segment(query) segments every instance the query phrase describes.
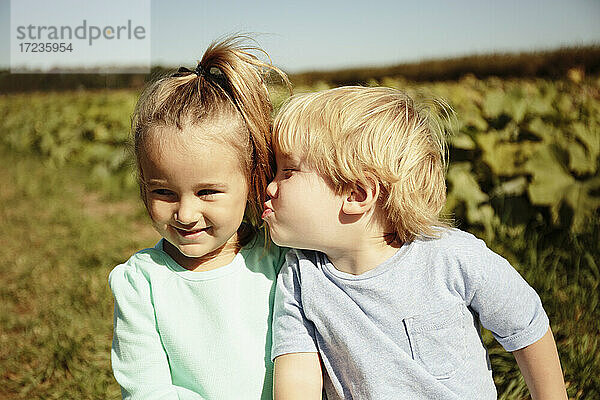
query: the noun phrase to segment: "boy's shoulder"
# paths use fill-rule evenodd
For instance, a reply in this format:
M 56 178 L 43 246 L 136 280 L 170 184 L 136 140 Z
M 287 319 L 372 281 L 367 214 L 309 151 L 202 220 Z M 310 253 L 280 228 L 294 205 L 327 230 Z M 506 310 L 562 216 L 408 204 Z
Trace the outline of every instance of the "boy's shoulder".
M 297 276 L 299 280 L 306 274 L 312 275 L 313 274 L 322 274 L 322 267 L 326 261 L 326 255 L 318 251 L 294 248 L 290 248 L 285 252 L 281 272 L 284 274 L 291 274 Z
M 435 237 L 420 237 L 408 244 L 412 248 L 417 251 L 412 254 L 429 254 L 453 258 L 471 258 L 482 254 L 482 252 L 489 252 L 486 243 L 471 233 L 455 228 L 442 228 Z
M 427 265 L 432 273 L 454 279 L 468 280 L 474 282 L 483 282 L 487 276 L 498 274 L 502 270 L 513 268 L 506 259 L 489 248 L 486 242 L 472 234 L 455 228 L 445 228 L 437 238 L 418 239 L 413 243 L 415 251 L 411 251 L 411 261 L 416 261 L 421 265 Z

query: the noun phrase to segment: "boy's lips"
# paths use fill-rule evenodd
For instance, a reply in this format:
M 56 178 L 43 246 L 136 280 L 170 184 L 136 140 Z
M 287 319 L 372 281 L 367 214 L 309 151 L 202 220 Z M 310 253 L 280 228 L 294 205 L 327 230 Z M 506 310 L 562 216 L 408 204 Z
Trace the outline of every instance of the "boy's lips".
M 264 210 L 261 216 L 262 219 L 264 219 L 274 212 L 272 209 L 265 204 L 264 206 Z

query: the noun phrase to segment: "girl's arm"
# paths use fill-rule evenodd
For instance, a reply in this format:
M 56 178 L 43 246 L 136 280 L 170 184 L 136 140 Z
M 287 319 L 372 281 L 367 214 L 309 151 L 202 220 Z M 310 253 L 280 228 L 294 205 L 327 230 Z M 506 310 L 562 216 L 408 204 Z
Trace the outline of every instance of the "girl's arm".
M 109 278 L 109 283 L 115 299 L 113 339 L 111 354 L 111 362 L 115 378 L 121 387 L 123 399 L 142 399 L 146 400 L 159 399 L 163 400 L 172 399 L 179 399 L 178 391 L 183 389 L 172 384 L 168 358 L 163 348 L 156 326 L 156 321 L 150 294 L 149 282 L 136 269 L 129 265 L 122 264 L 112 271 Z
M 275 400 L 293 400 L 297 399 L 302 400 L 321 399 L 322 391 L 322 374 L 320 361 L 318 353 L 292 353 L 279 356 L 275 359 L 274 368 L 274 385 L 273 394 Z
M 524 348 L 514 351 L 513 354 L 518 364 L 522 374 L 528 387 L 533 400 L 566 400 L 567 398 L 562 371 L 554 339 L 551 331 L 549 328 L 547 333 L 538 341 Z

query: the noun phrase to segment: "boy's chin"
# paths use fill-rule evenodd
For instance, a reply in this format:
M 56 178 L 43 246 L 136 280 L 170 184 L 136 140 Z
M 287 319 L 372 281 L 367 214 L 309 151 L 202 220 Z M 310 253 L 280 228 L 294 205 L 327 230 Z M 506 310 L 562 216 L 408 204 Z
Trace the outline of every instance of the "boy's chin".
M 288 238 L 283 239 L 281 238 L 271 236 L 272 241 L 278 246 L 281 247 L 293 248 L 305 250 L 318 250 L 314 248 L 316 246 L 311 246 L 304 242 L 300 240 L 295 240 Z
M 271 239 L 275 244 L 281 247 L 294 247 L 293 245 L 293 241 L 290 241 L 289 238 L 284 238 L 277 234 L 273 229 L 269 228 L 269 231 Z
M 276 228 L 269 225 L 269 232 L 272 242 L 281 247 L 293 248 L 309 250 L 314 250 L 323 251 L 315 248 L 320 246 L 310 245 L 306 237 L 301 237 L 297 235 L 286 235 L 285 232 L 278 231 Z
M 270 235 L 271 236 L 271 240 L 277 245 L 281 247 L 291 247 L 283 240 L 282 240 L 278 237 L 273 235 L 272 231 Z

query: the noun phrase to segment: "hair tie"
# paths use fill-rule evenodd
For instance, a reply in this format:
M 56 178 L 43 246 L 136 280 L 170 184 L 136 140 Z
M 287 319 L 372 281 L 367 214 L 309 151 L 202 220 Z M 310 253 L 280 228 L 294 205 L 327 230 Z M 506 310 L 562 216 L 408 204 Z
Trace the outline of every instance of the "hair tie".
M 205 70 L 200 63 L 198 63 L 196 69 L 193 71 L 199 76 L 206 76 L 206 71 Z
M 206 77 L 208 74 L 206 70 L 204 69 L 200 63 L 199 62 L 195 70 L 192 70 L 186 67 L 181 67 L 177 70 L 178 71 L 170 76 L 173 77 L 180 77 L 190 75 L 188 74 L 194 73 L 198 76 L 202 76 Z

